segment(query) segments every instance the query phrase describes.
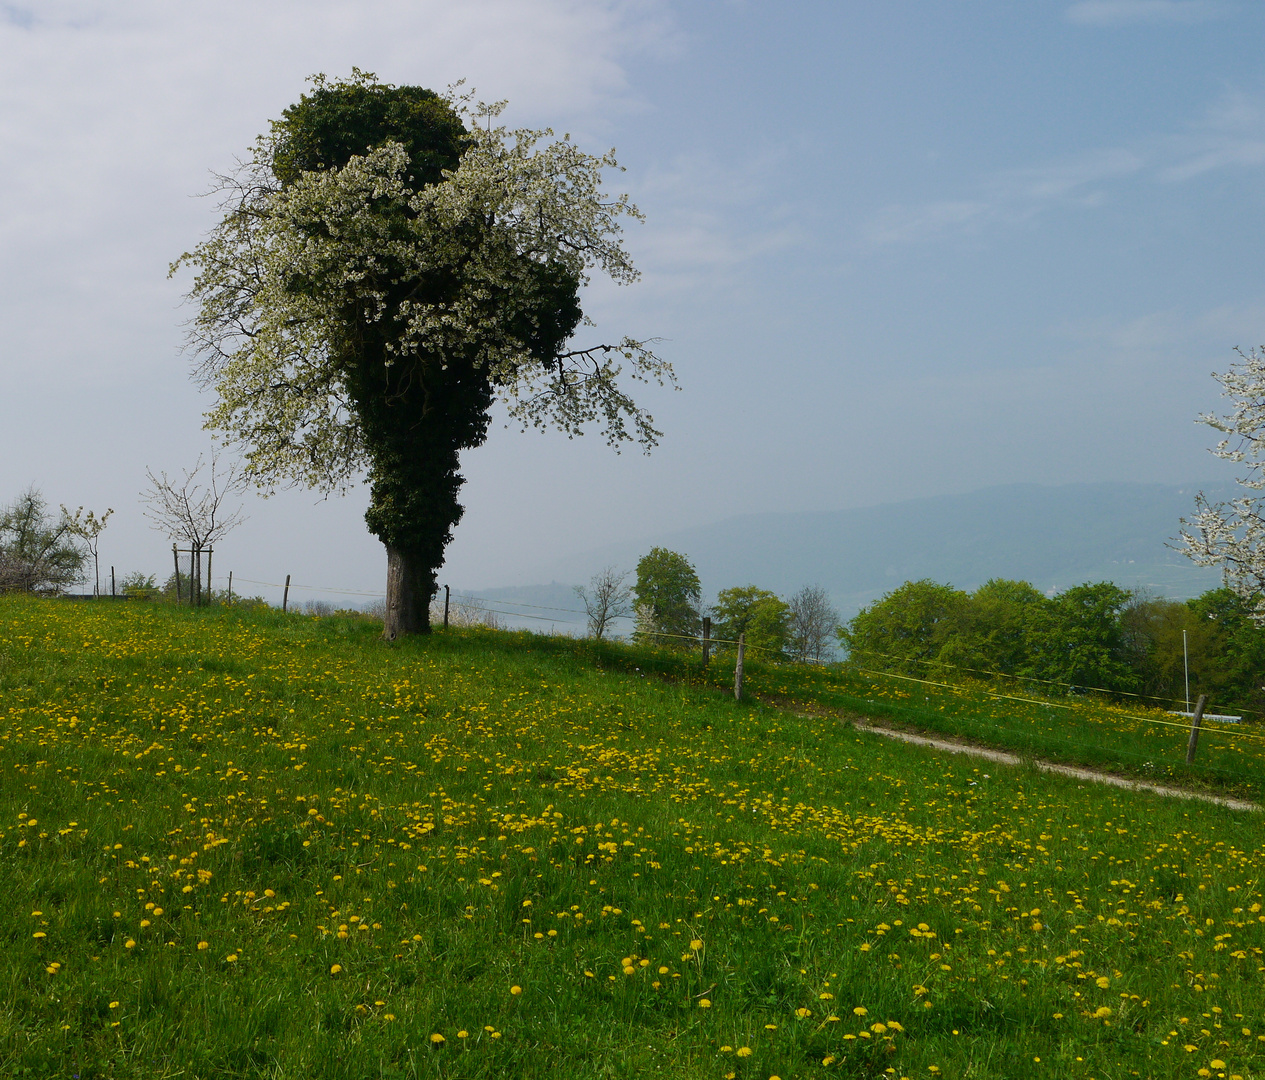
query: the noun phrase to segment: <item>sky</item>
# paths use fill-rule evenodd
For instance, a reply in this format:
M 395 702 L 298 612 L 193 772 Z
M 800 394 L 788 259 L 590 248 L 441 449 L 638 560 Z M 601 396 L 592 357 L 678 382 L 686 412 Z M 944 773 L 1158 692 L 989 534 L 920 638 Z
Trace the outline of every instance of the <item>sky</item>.
M 166 573 L 171 543 L 141 512 L 148 470 L 179 474 L 213 449 L 201 419 L 213 400 L 193 384 L 184 343 L 189 277 L 167 269 L 215 224 L 212 173 L 228 171 L 317 72 L 339 77 L 358 67 L 394 83 L 443 88 L 463 78 L 484 100 L 509 100 L 508 123 L 566 131 L 593 153 L 615 147 L 625 172 L 610 177 L 646 214 L 625 240 L 643 277 L 630 287 L 594 281 L 583 302 L 603 335 L 656 338 L 681 387 L 639 393 L 665 436 L 653 454 L 507 427 L 500 412 L 486 444 L 463 455 L 465 511 L 440 578 L 465 589 L 527 583 L 565 554 L 753 512 L 840 509 L 1018 482 L 1130 481 L 1180 483 L 1226 478 L 1196 417 L 1221 405 L 1213 374 L 1265 339 L 1265 285 L 1257 263 L 1265 220 L 1265 6 L 1248 0 L 1106 0 L 815 2 L 620 0 L 277 0 L 193 5 L 144 0 L 0 0 L 0 503 L 35 484 L 51 504 L 115 509 L 100 550 L 117 572 Z M 364 487 L 328 501 L 307 490 L 243 498 L 248 520 L 216 549 L 216 568 L 264 595 L 291 573 L 298 598 L 353 599 L 383 590 L 385 555 L 364 527 Z

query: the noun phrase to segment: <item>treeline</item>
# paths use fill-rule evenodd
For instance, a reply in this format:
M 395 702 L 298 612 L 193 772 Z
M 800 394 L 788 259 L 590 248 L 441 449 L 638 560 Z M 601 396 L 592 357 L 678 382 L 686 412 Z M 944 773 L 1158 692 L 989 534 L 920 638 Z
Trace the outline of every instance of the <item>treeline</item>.
M 710 622 L 710 640 L 719 651 L 743 638 L 747 647 L 765 661 L 787 660 L 821 662 L 831 656 L 839 617 L 823 587 L 809 584 L 786 599 L 755 585 L 737 586 L 719 591 L 715 605 L 704 605 L 698 571 L 687 556 L 656 546 L 638 561 L 633 584 L 626 583 L 630 572 L 611 566 L 594 575 L 589 586 L 577 586 L 574 591 L 586 607 L 589 634 L 600 640 L 610 632 L 617 619 L 633 619 L 635 640 L 689 649 L 698 646 L 705 618 Z
M 838 634 L 852 664 L 923 677 L 1006 675 L 1060 684 L 1064 688 L 1149 696 L 1155 704 L 1182 707 L 1188 658 L 1191 700 L 1206 692 L 1210 711 L 1240 713 L 1258 720 L 1265 712 L 1265 632 L 1252 619 L 1253 602 L 1223 587 L 1184 602 L 1128 591 L 1110 583 L 1083 584 L 1049 598 L 1026 582 L 994 579 L 970 593 L 928 580 L 908 582 L 857 614 Z

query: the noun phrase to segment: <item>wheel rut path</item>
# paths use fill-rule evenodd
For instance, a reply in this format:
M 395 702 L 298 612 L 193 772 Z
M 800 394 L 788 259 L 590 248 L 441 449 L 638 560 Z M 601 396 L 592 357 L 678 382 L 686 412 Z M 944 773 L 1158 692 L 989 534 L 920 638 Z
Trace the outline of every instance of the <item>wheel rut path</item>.
M 1162 796 L 1205 802 L 1241 811 L 1259 811 L 1261 806 L 1250 801 L 1134 780 L 1091 769 L 1037 760 L 1032 763 L 1040 771 L 1061 775 L 1088 782 L 1104 784 L 1137 791 L 1143 791 Z M 954 742 L 886 727 L 853 717 L 851 722 L 854 729 L 883 737 L 951 753 L 964 754 L 1006 765 L 1021 766 L 1028 760 L 1014 753 L 969 744 Z

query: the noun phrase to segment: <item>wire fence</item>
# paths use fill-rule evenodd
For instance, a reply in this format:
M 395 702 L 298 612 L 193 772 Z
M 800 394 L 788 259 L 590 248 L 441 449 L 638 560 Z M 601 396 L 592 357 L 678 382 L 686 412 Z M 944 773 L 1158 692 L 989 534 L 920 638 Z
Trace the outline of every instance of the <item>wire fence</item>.
M 983 694 L 990 698 L 1061 709 L 1073 712 L 1084 711 L 1084 706 L 1076 703 L 1059 702 L 1044 698 L 1029 698 L 981 690 Z M 957 684 L 945 683 L 889 672 L 876 671 L 863 668 L 853 668 L 858 672 L 874 677 L 904 681 L 965 693 L 970 689 Z M 1201 733 L 1221 734 L 1234 739 L 1243 738 L 1265 742 L 1265 735 L 1258 735 L 1246 732 L 1240 729 L 1217 726 L 1201 727 Z M 1130 713 L 1118 712 L 1119 717 L 1156 725 L 1178 728 L 1189 732 L 1190 724 Z M 1121 726 L 1116 729 L 1124 734 L 1127 728 Z
M 862 655 L 876 657 L 900 663 L 913 663 L 930 667 L 957 671 L 999 679 L 1008 679 L 1064 689 L 1069 693 L 1078 692 L 1098 693 L 1114 697 L 1125 697 L 1143 701 L 1154 701 L 1167 707 L 1186 699 L 1172 695 L 1165 696 L 1097 687 L 1079 683 L 1071 683 L 1017 674 L 970 667 L 916 657 L 900 657 L 871 650 L 861 650 Z M 1259 715 L 1260 711 L 1222 702 L 1220 707 L 1232 709 L 1243 715 L 1252 714 Z M 1205 714 L 1205 719 L 1213 719 L 1211 715 Z

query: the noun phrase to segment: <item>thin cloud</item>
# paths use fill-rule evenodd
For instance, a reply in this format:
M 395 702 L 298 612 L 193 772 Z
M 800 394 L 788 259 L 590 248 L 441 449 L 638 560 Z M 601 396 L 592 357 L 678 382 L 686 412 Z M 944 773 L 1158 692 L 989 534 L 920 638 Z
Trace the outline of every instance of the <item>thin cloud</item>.
M 1170 182 L 1183 182 L 1214 170 L 1238 166 L 1253 166 L 1265 163 L 1265 106 L 1260 99 L 1238 92 L 1230 92 L 1225 95 L 1210 112 L 1204 123 L 1191 131 L 1171 141 L 1178 159 L 1160 168 L 1159 179 Z
M 1227 168 L 1265 166 L 1265 100 L 1235 91 L 1223 95 L 1201 120 L 1184 131 L 1154 136 L 1129 146 L 1103 148 L 1042 165 L 999 171 L 981 179 L 977 194 L 957 199 L 937 199 L 922 204 L 889 206 L 879 211 L 862 231 L 862 240 L 871 247 L 927 242 L 977 231 L 987 225 L 1020 224 L 1058 207 L 1092 209 L 1106 204 L 1124 184 L 1148 181 L 1167 184 L 1193 181 L 1208 173 Z
M 23 29 L 31 29 L 35 22 L 34 12 L 30 9 L 7 3 L 0 5 L 0 22 L 8 24 Z
M 649 217 L 645 230 L 630 230 L 629 241 L 645 274 L 643 293 L 658 295 L 694 295 L 698 290 L 731 288 L 736 275 L 756 261 L 804 242 L 799 226 L 779 219 L 778 208 L 762 207 L 776 184 L 790 150 L 776 144 L 754 153 L 738 168 L 705 155 L 679 156 L 664 167 L 650 170 L 637 180 L 638 201 Z
M 1208 21 L 1222 17 L 1227 13 L 1226 5 L 1206 0 L 1082 0 L 1071 5 L 1066 12 L 1067 21 L 1077 25 L 1103 27 L 1140 24 L 1188 24 Z
M 882 211 L 865 231 L 865 238 L 875 246 L 908 244 L 936 239 L 951 231 L 957 231 L 968 225 L 975 225 L 991 217 L 993 206 L 987 201 L 960 200 L 935 202 L 913 207 L 891 206 Z

